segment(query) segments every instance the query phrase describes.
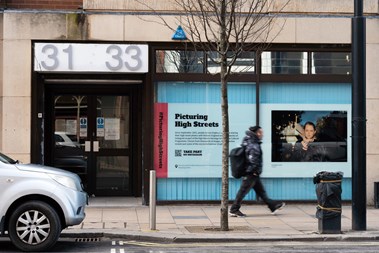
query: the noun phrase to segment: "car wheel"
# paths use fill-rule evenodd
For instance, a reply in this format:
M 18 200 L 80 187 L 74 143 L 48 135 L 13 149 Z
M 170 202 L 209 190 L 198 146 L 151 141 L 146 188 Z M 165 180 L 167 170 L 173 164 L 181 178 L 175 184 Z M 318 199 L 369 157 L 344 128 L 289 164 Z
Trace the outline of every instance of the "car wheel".
M 43 251 L 52 247 L 58 239 L 61 232 L 61 225 L 59 217 L 55 210 L 49 204 L 39 201 L 29 201 L 19 206 L 10 216 L 8 229 L 10 238 L 13 244 L 18 248 L 24 251 Z

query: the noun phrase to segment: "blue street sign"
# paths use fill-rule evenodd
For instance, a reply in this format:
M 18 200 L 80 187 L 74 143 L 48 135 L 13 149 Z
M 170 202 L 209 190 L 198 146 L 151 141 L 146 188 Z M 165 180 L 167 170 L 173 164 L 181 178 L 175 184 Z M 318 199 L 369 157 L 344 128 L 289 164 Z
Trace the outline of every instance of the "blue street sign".
M 179 25 L 175 32 L 175 33 L 172 37 L 173 40 L 187 40 L 187 38 L 185 33 L 182 27 Z

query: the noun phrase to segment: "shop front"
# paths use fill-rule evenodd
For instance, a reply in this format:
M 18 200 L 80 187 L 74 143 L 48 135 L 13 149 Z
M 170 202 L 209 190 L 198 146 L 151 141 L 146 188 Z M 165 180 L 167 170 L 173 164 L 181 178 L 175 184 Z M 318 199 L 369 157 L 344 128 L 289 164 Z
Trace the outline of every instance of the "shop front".
M 88 43 L 34 42 L 33 112 L 39 116 L 33 123 L 33 157 L 42 163 L 72 171 L 80 176 L 89 194 L 97 196 L 139 196 L 148 197 L 148 170 L 157 170 L 157 201 L 206 201 L 219 200 L 221 195 L 221 167 L 222 129 L 218 67 L 201 52 L 192 51 L 188 46 L 153 43 L 148 45 Z M 351 143 L 350 139 L 351 131 L 351 73 L 349 45 L 315 45 L 296 47 L 288 45 L 272 45 L 264 51 L 244 52 L 235 64 L 228 86 L 230 133 L 229 149 L 239 145 L 248 127 L 257 124 L 263 127 L 265 136 L 262 147 L 264 155 L 264 171 L 262 175 L 272 198 L 288 200 L 315 200 L 312 177 L 321 170 L 342 171 L 345 175 L 344 184 L 344 199 L 351 199 Z M 306 122 L 312 122 L 317 128 L 319 145 L 323 147 L 322 159 L 306 161 L 296 158 L 295 146 L 301 139 Z M 230 197 L 234 196 L 240 181 L 230 177 Z M 247 199 L 255 200 L 254 192 Z
M 51 9 L 47 3 L 42 10 L 33 0 L 28 7 L 8 4 L 1 14 L 2 35 L 1 96 L 1 127 L 0 141 L 2 152 L 24 163 L 36 163 L 60 167 L 77 173 L 82 179 L 89 193 L 96 196 L 141 196 L 144 204 L 149 201 L 149 170 L 157 170 L 157 201 L 219 201 L 221 194 L 221 121 L 219 67 L 200 51 L 192 50 L 190 41 L 173 40 L 174 31 L 162 26 L 156 13 L 149 8 L 123 0 L 113 2 L 94 0 L 84 1 L 80 9 Z M 257 51 L 244 52 L 235 64 L 228 82 L 229 112 L 231 127 L 229 149 L 239 145 L 246 129 L 253 124 L 262 125 L 265 134 L 262 145 L 264 157 L 263 179 L 270 196 L 277 199 L 299 201 L 316 199 L 313 176 L 322 170 L 344 172 L 342 200 L 351 200 L 351 139 L 352 123 L 351 20 L 354 6 L 346 4 L 342 11 L 340 2 L 310 2 L 291 5 L 279 14 L 277 21 L 282 30 L 268 45 L 264 45 Z M 378 162 L 377 108 L 379 103 L 378 73 L 376 66 L 378 47 L 377 27 L 378 23 L 378 2 L 370 0 L 364 11 L 367 18 L 367 60 L 366 64 L 367 86 L 367 122 L 367 203 L 374 203 L 373 184 L 378 181 L 379 174 L 375 167 Z M 293 154 L 301 137 L 300 133 L 308 121 L 315 124 L 322 152 L 317 162 L 313 157 Z M 180 14 L 172 2 L 156 1 L 156 7 L 173 28 L 180 26 Z M 233 199 L 241 181 L 229 176 L 229 197 Z M 250 193 L 246 200 L 256 200 L 254 193 Z
M 276 199 L 289 200 L 316 200 L 312 177 L 321 171 L 340 171 L 344 173 L 343 200 L 351 200 L 351 125 L 351 71 L 349 46 L 323 45 L 272 45 L 264 51 L 250 52 L 243 53 L 235 64 L 228 85 L 229 111 L 229 149 L 239 146 L 249 126 L 260 125 L 264 130 L 265 134 L 262 145 L 263 153 L 263 172 L 262 177 L 270 196 Z M 154 76 L 156 89 L 155 103 L 154 166 L 158 176 L 158 201 L 217 201 L 221 199 L 222 133 L 221 94 L 217 67 L 205 54 L 181 50 L 162 50 L 158 48 L 156 52 L 156 72 Z M 297 154 L 299 145 L 303 138 L 306 122 L 312 122 L 317 130 L 316 142 L 311 145 L 320 151 L 317 155 Z M 239 188 L 240 179 L 233 179 L 229 171 L 229 197 L 232 201 Z M 252 191 L 245 199 L 255 201 L 256 195 Z
M 34 68 L 35 81 L 33 85 L 35 110 L 38 115 L 38 120 L 34 122 L 36 137 L 34 155 L 40 159 L 42 163 L 74 172 L 81 177 L 86 190 L 90 195 L 99 196 L 141 196 L 141 138 L 142 106 L 141 95 L 144 88 L 147 70 L 147 53 L 148 49 L 147 45 L 69 43 L 42 42 L 34 44 L 35 63 Z

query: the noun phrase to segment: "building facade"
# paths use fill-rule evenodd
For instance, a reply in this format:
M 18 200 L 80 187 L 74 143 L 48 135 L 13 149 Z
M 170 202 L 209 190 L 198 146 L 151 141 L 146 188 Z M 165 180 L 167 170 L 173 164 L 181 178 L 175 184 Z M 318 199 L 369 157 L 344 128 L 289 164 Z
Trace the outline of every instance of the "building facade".
M 148 200 L 149 170 L 157 170 L 157 201 L 208 201 L 219 200 L 221 195 L 221 121 L 218 67 L 203 53 L 193 50 L 189 42 L 172 40 L 174 32 L 159 23 L 155 12 L 145 6 L 129 0 L 108 1 L 94 0 L 45 2 L 47 1 L 2 1 L 1 26 L 1 118 L 0 146 L 2 152 L 24 162 L 40 163 L 70 170 L 81 175 L 89 193 L 98 196 L 143 196 L 144 201 Z M 320 171 L 344 171 L 342 199 L 351 200 L 351 87 L 352 83 L 351 62 L 351 19 L 353 15 L 353 1 L 297 1 L 293 0 L 278 14 L 278 36 L 262 50 L 244 52 L 236 63 L 229 81 L 230 148 L 239 145 L 246 129 L 253 124 L 260 124 L 266 132 L 262 146 L 264 154 L 264 180 L 271 197 L 286 200 L 316 200 L 313 176 Z M 367 69 L 367 184 L 368 204 L 374 203 L 374 184 L 379 178 L 376 165 L 379 158 L 378 135 L 375 130 L 379 91 L 377 84 L 376 57 L 379 53 L 378 16 L 378 2 L 365 0 Z M 322 156 L 301 159 L 294 153 L 307 121 L 315 123 Z M 178 26 L 175 17 L 178 13 L 171 1 L 156 1 L 150 6 L 174 26 Z M 230 177 L 230 197 L 233 198 L 239 186 L 239 180 Z M 247 199 L 254 200 L 255 194 L 251 192 Z M 275 4 L 271 12 L 276 13 Z

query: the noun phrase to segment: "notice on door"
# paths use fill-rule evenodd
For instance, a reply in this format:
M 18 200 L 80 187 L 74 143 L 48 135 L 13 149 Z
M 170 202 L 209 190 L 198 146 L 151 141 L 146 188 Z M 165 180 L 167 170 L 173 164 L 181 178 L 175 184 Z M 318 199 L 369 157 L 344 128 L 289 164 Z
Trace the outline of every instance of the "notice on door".
M 105 135 L 104 127 L 105 121 L 103 117 L 97 117 L 97 125 L 96 129 L 97 135 L 95 136 L 100 137 L 104 137 Z
M 77 133 L 77 121 L 76 119 L 72 120 L 71 119 L 67 119 L 65 123 L 66 123 L 66 129 L 65 129 L 67 134 L 74 135 L 78 134 Z
M 82 117 L 81 119 L 80 117 L 80 137 L 87 137 L 87 126 L 88 124 L 87 119 L 86 117 Z
M 104 135 L 105 140 L 119 140 L 120 138 L 120 119 L 118 118 L 105 118 L 105 137 Z

